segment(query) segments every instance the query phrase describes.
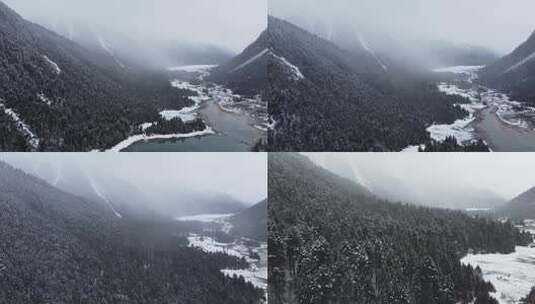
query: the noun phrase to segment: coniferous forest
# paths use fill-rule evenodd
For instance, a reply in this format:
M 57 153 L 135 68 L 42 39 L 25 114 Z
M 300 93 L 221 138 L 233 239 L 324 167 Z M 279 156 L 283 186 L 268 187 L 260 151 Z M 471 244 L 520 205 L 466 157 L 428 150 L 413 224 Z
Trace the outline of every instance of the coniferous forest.
M 497 303 L 490 295 L 495 289 L 482 275 L 481 269 L 462 265 L 460 259 L 468 253 L 509 253 L 514 251 L 516 245 L 526 245 L 533 240 L 529 234 L 520 232 L 509 222 L 498 222 L 488 218 L 471 217 L 459 211 L 440 210 L 384 201 L 377 198 L 360 186 L 318 167 L 302 155 L 278 153 L 269 155 L 269 187 L 270 197 L 268 229 L 270 254 L 269 267 L 270 303 L 416 303 L 420 304 L 473 303 Z
M 198 304 L 213 303 L 242 304 L 259 303 L 264 297 L 264 291 L 245 281 L 243 277 L 224 275 L 220 269 L 245 269 L 249 267 L 247 260 L 219 252 L 210 253 L 188 246 L 187 234 L 195 228 L 159 216 L 129 217 L 125 214 L 121 217 L 115 216 L 106 205 L 84 199 L 61 191 L 42 180 L 29 175 L 0 161 L 0 302 L 13 304 L 44 303 L 159 303 L 187 303 Z

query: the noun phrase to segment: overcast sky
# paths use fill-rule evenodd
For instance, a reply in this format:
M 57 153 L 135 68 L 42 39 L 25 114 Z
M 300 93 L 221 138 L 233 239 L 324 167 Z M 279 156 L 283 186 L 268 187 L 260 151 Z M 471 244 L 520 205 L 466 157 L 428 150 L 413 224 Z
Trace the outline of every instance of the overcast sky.
M 85 170 L 99 170 L 119 177 L 143 191 L 147 191 L 146 195 L 151 196 L 150 191 L 179 191 L 183 189 L 206 192 L 225 193 L 249 205 L 255 204 L 267 197 L 267 154 L 263 153 L 130 153 L 22 153 L 1 153 L 0 159 L 5 161 L 27 172 L 44 163 L 54 164 L 58 163 L 69 164 L 75 164 Z
M 359 171 L 365 172 L 371 175 L 375 171 L 378 176 L 387 174 L 395 179 L 401 180 L 416 189 L 423 191 L 429 191 L 437 185 L 443 185 L 449 188 L 463 188 L 486 189 L 499 195 L 508 200 L 529 189 L 535 185 L 535 154 L 530 153 L 387 153 L 305 153 L 319 164 L 329 157 L 338 157 L 346 160 L 352 165 L 358 179 Z M 359 176 L 365 180 L 367 176 Z
M 510 51 L 527 39 L 530 34 L 535 30 L 535 19 L 532 14 L 535 10 L 535 1 L 531 0 L 383 0 L 336 0 L 332 1 L 316 0 L 269 0 L 269 6 L 270 14 L 285 18 L 297 16 L 321 16 L 327 20 L 348 19 L 375 28 L 386 29 L 394 33 L 405 35 L 409 33 L 419 36 L 428 37 L 460 43 L 469 43 L 488 47 L 500 53 L 505 53 Z
M 162 37 L 197 42 L 202 42 L 221 45 L 238 53 L 254 40 L 267 27 L 267 0 L 1 0 L 25 17 L 34 21 L 42 17 L 50 17 L 89 23 L 94 23 L 132 34 Z

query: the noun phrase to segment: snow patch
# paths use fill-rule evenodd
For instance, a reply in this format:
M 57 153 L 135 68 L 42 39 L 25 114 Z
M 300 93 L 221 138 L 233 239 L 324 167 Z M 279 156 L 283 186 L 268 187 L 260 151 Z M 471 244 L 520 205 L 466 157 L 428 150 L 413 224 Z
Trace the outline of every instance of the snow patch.
M 301 80 L 305 78 L 298 67 L 292 64 L 285 58 L 281 56 L 277 56 L 276 54 L 272 53 L 271 54 L 272 56 L 277 59 L 284 65 L 289 69 L 291 75 L 291 79 L 295 81 Z
M 109 152 L 120 152 L 125 149 L 137 142 L 142 141 L 146 141 L 158 139 L 172 139 L 189 138 L 210 135 L 215 134 L 211 127 L 205 127 L 207 128 L 201 131 L 196 131 L 189 133 L 164 134 L 152 134 L 154 135 L 140 134 L 134 135 L 129 137 L 112 148 L 107 151 Z
M 43 55 L 43 57 L 48 64 L 52 67 L 55 74 L 60 75 L 62 71 L 58 65 L 47 56 L 45 55 Z
M 378 64 L 382 67 L 384 71 L 387 71 L 388 69 L 386 65 L 382 62 L 376 54 L 371 48 L 367 42 L 362 35 L 363 34 L 357 34 L 359 41 L 363 48 L 374 57 Z
M 258 54 L 249 59 L 243 63 L 234 68 L 231 72 L 235 72 L 241 69 L 257 60 L 269 52 L 269 49 L 267 48 L 263 50 Z
M 119 60 L 116 57 L 111 45 L 101 36 L 95 33 L 97 37 L 97 39 L 101 47 L 110 55 L 111 55 L 114 60 L 120 67 L 124 69 L 126 68 L 124 64 Z
M 40 93 L 38 94 L 37 95 L 37 96 L 41 101 L 49 106 L 53 105 L 52 104 L 52 100 L 51 100 L 44 95 L 44 93 Z
M 39 148 L 40 140 L 36 134 L 32 132 L 30 128 L 20 117 L 13 109 L 7 107 L 2 103 L 0 103 L 0 109 L 14 121 L 16 125 L 18 131 L 22 133 L 25 137 L 28 143 L 32 148 L 36 150 Z
M 192 234 L 188 237 L 189 246 L 201 249 L 202 251 L 212 253 L 222 253 L 239 258 L 244 258 L 251 266 L 247 269 L 222 269 L 221 272 L 228 276 L 232 277 L 234 275 L 243 276 L 246 281 L 251 283 L 256 287 L 261 288 L 267 292 L 267 280 L 268 276 L 267 261 L 267 243 L 262 243 L 259 247 L 253 248 L 245 245 L 243 241 L 239 240 L 232 243 L 220 243 L 209 237 Z M 260 260 L 254 259 L 250 257 L 250 251 L 257 253 L 260 257 Z
M 412 153 L 419 152 L 420 147 L 421 148 L 425 148 L 425 145 L 411 145 L 401 150 L 400 152 L 407 153 Z
M 92 176 L 88 175 L 88 176 L 90 183 L 91 186 L 94 192 L 105 202 L 106 202 L 115 215 L 116 216 L 119 218 L 122 218 L 122 216 L 114 207 L 112 203 L 99 189 L 96 185 L 96 184 Z

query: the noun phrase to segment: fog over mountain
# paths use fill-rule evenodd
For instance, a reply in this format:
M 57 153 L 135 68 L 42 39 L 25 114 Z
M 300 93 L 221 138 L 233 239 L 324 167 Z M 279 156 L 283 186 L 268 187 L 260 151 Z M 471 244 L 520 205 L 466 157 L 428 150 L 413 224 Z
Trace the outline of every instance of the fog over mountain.
M 464 208 L 493 207 L 511 199 L 535 185 L 535 165 L 528 155 L 505 153 L 499 155 L 479 154 L 421 154 L 401 153 L 397 154 L 367 153 L 350 154 L 346 153 L 304 153 L 318 164 L 344 177 L 349 178 L 367 187 L 376 194 L 387 199 L 411 202 L 439 207 Z
M 198 0 L 194 1 L 180 0 L 95 0 L 91 1 L 75 0 L 4 0 L 4 2 L 26 18 L 35 22 L 73 22 L 105 28 L 110 31 L 120 32 L 129 36 L 147 41 L 160 40 L 170 40 L 207 43 L 224 47 L 238 53 L 255 39 L 266 27 L 267 0 Z
M 374 1 L 360 0 L 338 0 L 334 2 L 329 2 L 317 0 L 273 0 L 269 2 L 270 14 L 286 19 L 295 19 L 305 17 L 320 18 L 326 25 L 342 21 L 352 23 L 356 26 L 374 29 L 388 33 L 392 36 L 408 39 L 424 39 L 443 40 L 457 43 L 483 46 L 503 54 L 511 51 L 522 42 L 535 28 L 535 21 L 532 17 L 532 13 L 535 9 L 535 2 L 528 0 L 505 1 L 497 0 L 474 0 L 470 1 L 458 0 L 411 0 L 401 1 L 379 0 Z
M 262 153 L 210 153 L 150 154 L 102 154 L 80 153 L 68 154 L 50 153 L 40 154 L 6 153 L 0 155 L 0 160 L 5 162 L 28 173 L 44 179 L 52 185 L 82 197 L 108 204 L 118 216 L 123 211 L 139 215 L 149 210 L 164 216 L 175 216 L 205 213 L 227 213 L 237 212 L 255 204 L 267 197 L 267 156 Z

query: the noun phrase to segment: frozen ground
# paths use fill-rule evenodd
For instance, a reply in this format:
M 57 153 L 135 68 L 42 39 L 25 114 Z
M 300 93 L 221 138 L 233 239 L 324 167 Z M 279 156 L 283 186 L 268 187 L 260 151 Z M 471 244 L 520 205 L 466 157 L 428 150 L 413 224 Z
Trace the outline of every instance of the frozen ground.
M 484 279 L 490 281 L 497 290 L 493 295 L 501 304 L 518 304 L 520 299 L 526 296 L 535 285 L 535 248 L 517 246 L 515 252 L 510 254 L 469 254 L 460 261 L 465 264 L 470 264 L 474 267 L 479 266 L 482 270 Z M 520 228 L 528 231 L 535 232 L 535 222 L 530 221 Z
M 120 152 L 127 148 L 131 145 L 140 141 L 147 141 L 157 139 L 170 139 L 189 138 L 210 135 L 215 133 L 210 127 L 206 127 L 206 129 L 201 131 L 197 131 L 189 133 L 163 134 L 153 134 L 155 135 L 140 134 L 134 135 L 129 137 L 115 146 L 108 150 L 108 152 Z M 144 123 L 142 126 L 143 127 L 147 126 Z
M 39 148 L 40 140 L 38 137 L 23 120 L 14 110 L 5 106 L 2 99 L 0 99 L 0 111 L 2 111 L 8 116 L 12 119 L 16 126 L 17 130 L 23 134 L 26 140 L 31 147 L 36 150 Z
M 191 234 L 188 236 L 189 246 L 199 248 L 204 251 L 214 253 L 219 252 L 240 258 L 244 257 L 250 266 L 248 269 L 222 269 L 221 271 L 226 275 L 231 277 L 235 275 L 239 276 L 243 276 L 246 281 L 251 283 L 257 287 L 264 289 L 267 294 L 267 277 L 268 273 L 267 264 L 267 243 L 261 243 L 257 247 L 250 245 L 256 243 L 244 238 L 237 239 L 230 243 L 226 243 L 218 242 L 209 236 L 205 235 Z M 207 223 L 216 223 L 220 224 L 220 229 L 226 233 L 228 233 L 232 226 L 226 221 L 233 214 L 201 214 L 199 215 L 178 217 L 177 220 L 182 221 L 195 221 Z M 250 251 L 259 255 L 260 259 L 255 259 L 250 256 Z
M 267 244 L 263 243 L 258 247 L 253 247 L 246 245 L 247 241 L 243 239 L 237 240 L 232 243 L 220 243 L 209 237 L 192 234 L 188 237 L 189 244 L 191 247 L 195 247 L 207 252 L 215 253 L 219 252 L 240 258 L 244 257 L 251 266 L 247 269 L 234 270 L 230 269 L 222 269 L 221 271 L 228 276 L 232 276 L 235 274 L 239 276 L 243 276 L 245 280 L 262 289 L 267 290 Z M 249 254 L 250 251 L 257 253 L 260 257 L 260 260 L 251 258 Z

